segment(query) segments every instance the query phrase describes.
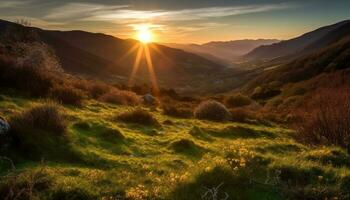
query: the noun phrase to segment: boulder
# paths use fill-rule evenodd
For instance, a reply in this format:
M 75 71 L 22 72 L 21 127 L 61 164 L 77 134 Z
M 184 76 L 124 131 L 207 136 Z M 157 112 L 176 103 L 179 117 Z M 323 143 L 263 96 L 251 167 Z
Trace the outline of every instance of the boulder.
M 153 96 L 150 94 L 146 94 L 142 97 L 143 99 L 144 104 L 149 105 L 156 105 L 157 103 L 157 99 Z
M 7 134 L 10 129 L 10 125 L 8 123 L 4 118 L 0 117 L 0 135 L 4 135 Z

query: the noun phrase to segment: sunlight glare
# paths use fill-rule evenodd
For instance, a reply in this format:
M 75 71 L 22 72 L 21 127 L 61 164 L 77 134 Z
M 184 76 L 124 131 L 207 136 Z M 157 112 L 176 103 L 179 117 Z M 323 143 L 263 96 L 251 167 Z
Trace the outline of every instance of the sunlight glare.
M 139 28 L 138 31 L 138 40 L 145 44 L 148 43 L 152 42 L 152 33 L 149 28 L 148 26 L 143 26 Z

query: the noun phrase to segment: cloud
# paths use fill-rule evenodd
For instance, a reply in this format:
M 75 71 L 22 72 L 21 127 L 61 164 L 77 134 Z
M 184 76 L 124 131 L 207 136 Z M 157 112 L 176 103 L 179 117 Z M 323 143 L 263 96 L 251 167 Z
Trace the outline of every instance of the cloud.
M 52 22 L 44 20 L 38 18 L 23 16 L 19 15 L 11 16 L 5 16 L 1 15 L 0 18 L 5 20 L 15 22 L 19 20 L 23 19 L 29 22 L 31 26 L 37 27 L 46 28 L 50 29 L 55 28 L 59 29 L 60 28 L 67 24 L 68 23 L 62 22 Z
M 32 2 L 31 0 L 29 1 L 12 0 L 11 0 L 2 0 L 0 3 L 0 9 L 6 8 L 6 9 L 10 8 L 14 8 L 16 7 L 30 4 Z
M 124 5 L 110 6 L 100 4 L 82 3 L 69 3 L 67 4 L 53 9 L 43 18 L 47 19 L 54 20 L 59 20 L 74 19 L 79 20 L 83 18 L 88 17 L 92 15 L 95 15 L 100 12 L 106 12 L 111 13 L 122 8 L 124 8 L 128 7 L 128 5 Z
M 223 17 L 253 13 L 264 12 L 286 9 L 295 6 L 295 4 L 287 3 L 251 5 L 241 6 L 210 7 L 178 10 L 137 10 L 131 9 L 131 7 L 127 5 L 123 5 L 109 6 L 100 4 L 80 3 L 70 3 L 54 9 L 44 18 L 49 19 L 57 19 L 55 20 L 74 18 L 81 21 L 109 21 L 121 23 L 124 21 L 140 21 L 145 20 L 168 21 L 184 21 Z

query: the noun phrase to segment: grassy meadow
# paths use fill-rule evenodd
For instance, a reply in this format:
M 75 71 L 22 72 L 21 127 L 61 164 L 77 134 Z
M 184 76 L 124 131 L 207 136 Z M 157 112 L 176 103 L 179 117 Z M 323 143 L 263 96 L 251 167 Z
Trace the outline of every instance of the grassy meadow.
M 20 193 L 19 199 L 190 199 L 348 199 L 350 192 L 350 156 L 343 150 L 337 147 L 310 147 L 296 142 L 293 138 L 294 131 L 272 123 L 263 125 L 258 123 L 215 122 L 190 118 L 182 119 L 164 115 L 161 108 L 154 109 L 144 108 L 154 116 L 158 124 L 140 124 L 120 121 L 116 116 L 135 109 L 133 106 L 109 104 L 93 100 L 85 100 L 81 106 L 59 105 L 59 110 L 67 124 L 67 129 L 63 139 L 41 134 L 30 142 L 26 149 L 10 149 L 1 161 L 0 198 L 14 199 Z M 4 93 L 0 98 L 0 111 L 6 119 L 33 106 L 48 103 L 44 100 L 22 97 Z

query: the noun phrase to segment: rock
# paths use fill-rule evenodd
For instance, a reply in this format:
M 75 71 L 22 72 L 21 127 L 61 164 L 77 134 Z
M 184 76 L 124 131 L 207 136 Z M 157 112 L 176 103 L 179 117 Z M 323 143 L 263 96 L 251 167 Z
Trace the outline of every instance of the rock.
M 142 97 L 143 98 L 143 102 L 147 105 L 156 105 L 157 103 L 157 99 L 153 96 L 151 94 L 147 94 Z
M 0 117 L 0 135 L 4 135 L 7 134 L 10 129 L 10 125 L 8 123 L 4 118 Z

